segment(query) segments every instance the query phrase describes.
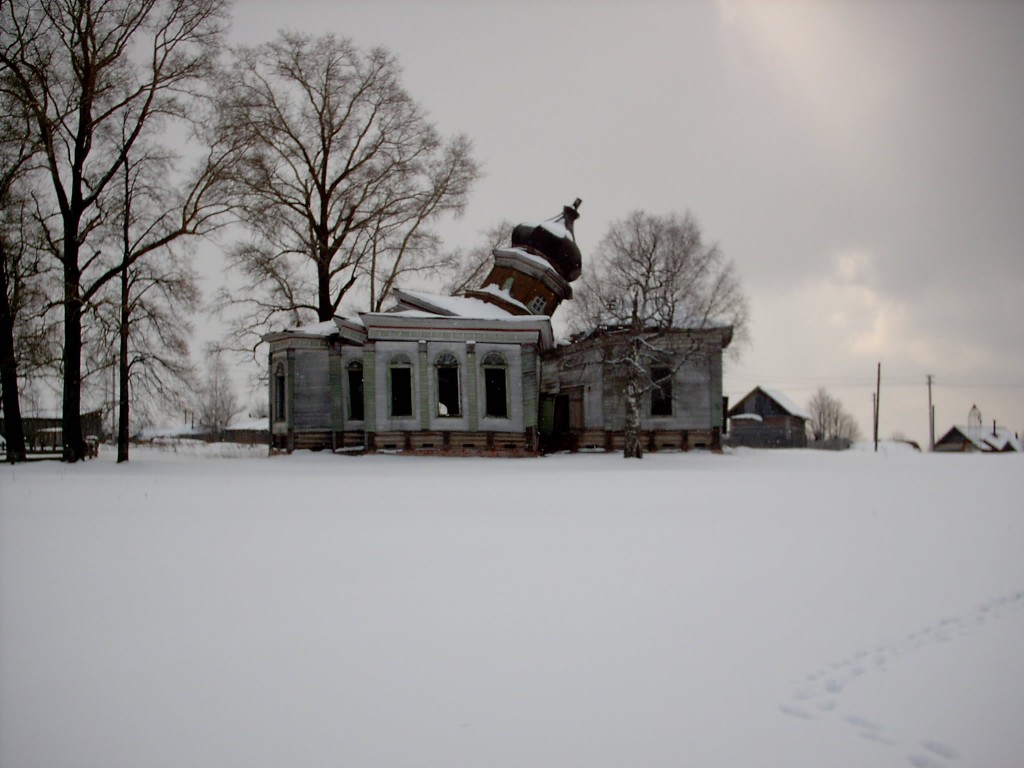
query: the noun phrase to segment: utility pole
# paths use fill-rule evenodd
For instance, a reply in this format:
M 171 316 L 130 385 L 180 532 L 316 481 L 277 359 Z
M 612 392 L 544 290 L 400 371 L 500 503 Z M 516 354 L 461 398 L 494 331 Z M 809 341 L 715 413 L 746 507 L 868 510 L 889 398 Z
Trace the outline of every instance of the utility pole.
M 877 394 L 874 392 L 871 393 L 872 403 L 872 438 L 875 444 L 875 449 L 877 452 L 877 422 L 878 418 L 877 401 Z
M 880 394 L 880 375 L 881 365 L 880 361 L 877 365 L 876 390 L 874 401 L 874 451 L 878 452 L 879 434 Z
M 933 377 L 932 373 L 927 375 L 928 397 L 929 434 L 929 452 L 934 451 L 935 440 L 934 427 L 934 407 L 932 403 L 932 389 Z

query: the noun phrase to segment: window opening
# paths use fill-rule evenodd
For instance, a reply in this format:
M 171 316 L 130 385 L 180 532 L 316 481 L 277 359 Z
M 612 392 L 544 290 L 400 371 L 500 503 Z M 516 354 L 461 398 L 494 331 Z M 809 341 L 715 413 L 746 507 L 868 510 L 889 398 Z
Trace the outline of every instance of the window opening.
M 654 387 L 651 393 L 651 416 L 671 416 L 673 395 L 672 380 L 672 371 L 664 366 L 651 369 L 651 376 L 654 383 Z
M 412 405 L 412 384 L 411 367 L 401 367 L 391 367 L 390 371 L 391 385 L 391 416 L 400 418 L 413 416 Z
M 347 372 L 348 378 L 349 402 L 349 418 L 354 421 L 360 421 L 364 419 L 363 365 L 358 362 L 353 362 L 349 364 Z
M 275 404 L 274 409 L 274 420 L 281 421 L 286 419 L 286 380 L 283 368 L 278 367 L 275 374 L 274 399 Z
M 444 353 L 435 360 L 437 391 L 437 410 L 439 416 L 461 416 L 461 401 L 459 383 L 459 366 L 458 359 L 450 353 Z
M 484 357 L 483 364 L 485 399 L 484 413 L 486 417 L 501 418 L 508 418 L 508 409 L 506 363 L 502 356 L 493 352 Z
M 543 314 L 546 307 L 546 302 L 544 298 L 540 296 L 535 296 L 530 302 L 528 306 L 531 311 L 537 314 Z

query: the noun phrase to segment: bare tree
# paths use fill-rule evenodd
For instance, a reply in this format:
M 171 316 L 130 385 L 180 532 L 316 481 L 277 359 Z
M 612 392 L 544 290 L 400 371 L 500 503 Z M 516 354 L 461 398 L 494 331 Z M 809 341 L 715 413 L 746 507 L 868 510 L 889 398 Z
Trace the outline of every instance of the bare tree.
M 0 94 L 0 385 L 5 423 L 6 457 L 9 462 L 25 461 L 26 448 L 21 415 L 17 334 L 19 320 L 24 321 L 26 304 L 36 304 L 32 278 L 40 273 L 39 251 L 33 246 L 33 220 L 28 176 L 35 149 L 29 128 L 23 116 L 18 114 L 17 103 L 4 94 Z
M 75 461 L 86 456 L 81 423 L 83 318 L 91 301 L 125 266 L 120 260 L 110 261 L 92 241 L 103 223 L 107 206 L 104 201 L 135 144 L 144 136 L 161 130 L 167 119 L 189 119 L 192 96 L 211 72 L 224 23 L 228 0 L 0 0 L 0 64 L 6 72 L 2 87 L 29 112 L 45 165 L 56 211 L 48 243 L 63 273 L 63 435 L 65 460 Z
M 201 425 L 210 433 L 215 440 L 220 440 L 231 421 L 241 413 L 242 409 L 231 382 L 229 371 L 223 356 L 224 350 L 218 347 L 208 347 L 207 352 L 207 371 L 205 383 L 200 389 L 197 408 Z
M 237 167 L 237 192 L 242 217 L 251 237 L 231 250 L 230 261 L 245 281 L 240 290 L 221 295 L 220 307 L 237 307 L 239 336 L 251 343 L 274 320 L 297 324 L 313 319 L 330 320 L 352 289 L 363 286 L 369 308 L 379 308 L 400 275 L 432 269 L 441 255 L 428 227 L 445 213 L 461 213 L 478 170 L 466 136 L 443 141 L 424 113 L 401 86 L 399 66 L 391 54 L 379 48 L 364 52 L 347 40 L 328 35 L 316 37 L 282 32 L 273 43 L 236 50 L 234 63 L 221 86 L 222 125 L 231 126 L 248 149 Z
M 493 249 L 508 245 L 511 240 L 512 231 L 515 225 L 507 220 L 501 220 L 481 233 L 484 244 L 467 250 L 457 249 L 448 253 L 446 268 L 447 278 L 443 287 L 444 292 L 453 295 L 459 295 L 469 290 L 481 287 L 483 279 L 488 275 L 493 263 Z
M 110 217 L 117 225 L 115 249 L 120 252 L 121 267 L 117 281 L 116 322 L 119 395 L 117 462 L 129 460 L 130 416 L 132 402 L 178 406 L 193 372 L 188 359 L 189 319 L 198 308 L 199 292 L 185 243 L 190 236 L 204 234 L 216 227 L 224 210 L 217 193 L 228 155 L 219 146 L 211 149 L 194 178 L 177 189 L 166 182 L 173 177 L 175 156 L 155 146 L 137 143 L 135 151 L 126 156 L 120 176 L 116 214 Z
M 829 393 L 825 388 L 820 387 L 808 404 L 809 419 L 808 426 L 814 442 L 820 446 L 845 448 L 860 438 L 859 427 L 853 418 L 844 409 L 840 401 Z
M 636 211 L 610 227 L 575 292 L 571 324 L 577 334 L 603 334 L 607 340 L 603 364 L 619 367 L 625 375 L 625 458 L 642 458 L 641 407 L 643 394 L 661 386 L 684 365 L 709 351 L 699 331 L 715 328 L 731 328 L 734 340 L 744 338 L 747 314 L 746 301 L 732 262 L 727 261 L 718 246 L 706 244 L 695 220 L 689 213 L 658 216 Z

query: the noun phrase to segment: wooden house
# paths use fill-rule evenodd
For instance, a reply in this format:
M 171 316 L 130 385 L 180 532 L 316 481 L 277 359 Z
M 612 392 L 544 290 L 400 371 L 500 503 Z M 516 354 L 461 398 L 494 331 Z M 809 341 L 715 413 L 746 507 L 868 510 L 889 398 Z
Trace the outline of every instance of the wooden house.
M 933 450 L 937 452 L 991 453 L 1024 452 L 1024 440 L 1007 428 L 998 426 L 994 421 L 991 427 L 982 426 L 981 413 L 975 404 L 969 413 L 967 426 L 954 426 L 937 440 Z
M 810 415 L 780 391 L 756 387 L 729 410 L 729 432 L 728 441 L 729 445 L 765 448 L 807 448 L 807 434 L 806 423 Z

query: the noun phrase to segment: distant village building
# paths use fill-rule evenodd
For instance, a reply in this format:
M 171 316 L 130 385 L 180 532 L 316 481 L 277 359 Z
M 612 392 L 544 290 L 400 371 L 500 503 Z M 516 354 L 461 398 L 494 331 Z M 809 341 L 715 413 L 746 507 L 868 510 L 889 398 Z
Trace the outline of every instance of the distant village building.
M 983 425 L 980 411 L 975 404 L 968 415 L 968 422 L 966 426 L 954 426 L 937 441 L 934 448 L 935 452 L 1001 453 L 1006 452 L 1024 452 L 1024 443 L 1019 436 L 1006 427 L 999 427 L 994 421 L 990 428 Z
M 22 414 L 22 428 L 25 439 L 26 449 L 31 452 L 59 452 L 63 451 L 62 426 L 62 414 L 58 411 L 36 411 Z M 98 409 L 81 413 L 82 430 L 91 452 L 104 435 L 103 426 L 102 411 Z M 0 434 L 6 443 L 6 419 L 0 412 Z
M 389 311 L 338 316 L 327 322 L 268 334 L 271 447 L 278 450 L 313 449 L 459 454 L 535 455 L 544 450 L 621 449 L 625 402 L 621 374 L 606 364 L 602 351 L 620 342 L 614 333 L 592 334 L 569 343 L 556 343 L 549 318 L 563 301 L 572 297 L 571 283 L 581 275 L 582 258 L 573 233 L 580 200 L 550 221 L 514 227 L 510 246 L 494 249 L 492 269 L 480 288 L 455 297 L 395 289 L 396 306 Z M 644 438 L 650 450 L 718 448 L 724 419 L 722 404 L 722 351 L 731 341 L 732 328 L 725 326 L 702 329 L 673 329 L 680 351 L 698 346 L 705 354 L 689 356 L 660 387 L 645 396 Z
M 728 444 L 735 446 L 766 448 L 807 448 L 807 434 L 806 423 L 810 415 L 779 391 L 756 387 L 729 410 L 729 430 Z

